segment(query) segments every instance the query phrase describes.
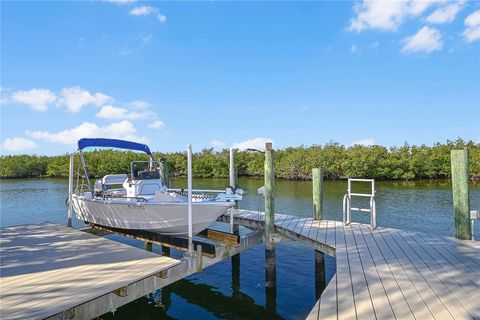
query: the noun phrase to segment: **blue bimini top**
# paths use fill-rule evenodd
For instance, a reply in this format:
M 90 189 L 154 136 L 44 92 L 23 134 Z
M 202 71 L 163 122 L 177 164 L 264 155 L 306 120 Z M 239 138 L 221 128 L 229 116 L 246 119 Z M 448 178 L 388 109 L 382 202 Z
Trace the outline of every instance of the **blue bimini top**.
M 147 145 L 129 141 L 115 139 L 95 138 L 83 138 L 78 141 L 78 149 L 81 150 L 88 147 L 111 147 L 124 149 L 141 151 L 146 153 L 151 156 L 151 151 Z

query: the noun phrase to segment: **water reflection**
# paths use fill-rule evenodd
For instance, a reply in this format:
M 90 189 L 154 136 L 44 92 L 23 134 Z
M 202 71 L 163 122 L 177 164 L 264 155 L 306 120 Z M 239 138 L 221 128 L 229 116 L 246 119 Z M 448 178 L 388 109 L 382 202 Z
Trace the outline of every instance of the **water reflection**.
M 134 306 L 132 308 L 132 303 L 120 308 L 114 313 L 107 314 L 101 317 L 103 319 L 130 319 L 133 317 L 137 319 L 174 319 L 169 313 L 172 306 L 172 294 L 180 298 L 189 304 L 197 306 L 208 312 L 215 317 L 219 318 L 238 319 L 284 319 L 276 311 L 276 288 L 268 288 L 266 291 L 266 306 L 259 305 L 256 300 L 240 290 L 240 259 L 239 255 L 232 262 L 231 285 L 232 291 L 231 295 L 224 294 L 218 287 L 193 280 L 182 279 L 166 287 L 155 291 L 150 297 L 145 297 L 133 302 Z M 192 315 L 191 318 L 198 318 Z M 135 314 L 131 310 L 136 310 Z

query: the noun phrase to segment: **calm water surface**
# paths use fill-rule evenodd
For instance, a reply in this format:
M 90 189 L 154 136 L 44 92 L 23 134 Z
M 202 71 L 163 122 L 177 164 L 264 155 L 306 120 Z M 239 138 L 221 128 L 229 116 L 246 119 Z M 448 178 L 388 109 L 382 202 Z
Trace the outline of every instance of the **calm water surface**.
M 240 275 L 239 283 L 232 276 L 232 265 L 230 260 L 219 263 L 199 274 L 188 277 L 154 293 L 149 297 L 142 298 L 102 317 L 104 319 L 293 319 L 304 319 L 315 302 L 314 263 L 314 250 L 297 243 L 291 242 L 277 245 L 277 286 L 276 307 L 274 311 L 266 309 L 267 299 L 271 302 L 274 297 L 264 291 L 264 247 L 260 245 L 241 254 Z M 377 222 L 378 226 L 418 230 L 450 236 L 454 234 L 452 199 L 449 181 L 434 180 L 409 182 L 377 182 Z M 0 226 L 5 226 L 46 221 L 66 224 L 66 212 L 65 201 L 67 190 L 67 181 L 58 179 L 22 179 L 18 180 L 0 180 Z M 312 216 L 311 182 L 278 180 L 276 184 L 277 189 L 276 204 L 277 212 L 305 216 Z M 342 199 L 346 189 L 346 182 L 327 182 L 325 186 L 325 199 L 324 212 L 326 219 L 342 220 Z M 240 207 L 257 210 L 263 208 L 263 199 L 256 195 L 256 189 L 263 185 L 263 179 L 240 178 L 240 185 L 248 192 Z M 222 179 L 194 179 L 194 187 L 222 189 L 229 181 Z M 471 208 L 480 209 L 480 185 L 470 185 Z M 116 236 L 108 236 L 113 239 L 139 247 L 144 247 L 141 242 Z M 327 279 L 331 278 L 335 271 L 335 260 L 327 257 Z M 354 214 L 353 220 L 369 223 L 369 214 Z M 177 179 L 172 181 L 175 187 L 186 187 L 186 179 Z M 74 221 L 75 227 L 84 227 L 82 222 Z M 477 223 L 475 232 L 480 236 L 480 223 Z M 172 250 L 172 256 L 179 257 L 182 253 Z M 366 206 L 369 204 L 359 202 L 353 206 Z M 160 248 L 155 246 L 153 250 L 159 252 Z

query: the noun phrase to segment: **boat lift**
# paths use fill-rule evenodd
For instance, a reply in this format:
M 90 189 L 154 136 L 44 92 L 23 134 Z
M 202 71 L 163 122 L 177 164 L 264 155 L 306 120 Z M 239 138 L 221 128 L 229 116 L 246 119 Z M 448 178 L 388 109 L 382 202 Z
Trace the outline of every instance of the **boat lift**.
M 354 179 L 348 178 L 348 187 L 347 192 L 343 199 L 343 221 L 344 225 L 350 225 L 352 221 L 352 211 L 367 212 L 371 213 L 371 229 L 377 229 L 376 216 L 376 209 L 375 192 L 376 194 L 375 185 L 375 179 Z M 352 182 L 367 182 L 371 184 L 371 193 L 356 193 L 352 192 Z M 369 208 L 360 208 L 351 206 L 352 202 L 352 196 L 359 197 L 370 197 Z

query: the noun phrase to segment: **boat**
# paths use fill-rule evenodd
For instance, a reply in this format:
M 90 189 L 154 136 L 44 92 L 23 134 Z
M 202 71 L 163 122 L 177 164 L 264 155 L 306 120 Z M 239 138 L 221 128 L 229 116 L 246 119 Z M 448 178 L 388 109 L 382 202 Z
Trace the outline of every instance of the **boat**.
M 188 232 L 188 193 L 186 189 L 174 189 L 168 188 L 161 166 L 162 162 L 154 159 L 149 147 L 144 144 L 122 140 L 98 138 L 83 138 L 78 141 L 78 151 L 81 165 L 78 174 L 82 176 L 81 183 L 77 182 L 77 187 L 71 196 L 73 208 L 78 219 L 101 226 L 132 230 L 143 230 L 171 236 L 186 236 Z M 235 201 L 242 200 L 243 190 L 228 185 L 224 190 L 192 190 L 191 202 L 192 218 L 192 230 L 193 236 L 205 229 L 235 205 Z M 144 152 L 149 156 L 149 160 L 142 160 L 130 161 L 130 173 L 118 174 L 110 174 L 96 180 L 92 186 L 83 150 L 89 147 L 104 147 L 125 149 Z

